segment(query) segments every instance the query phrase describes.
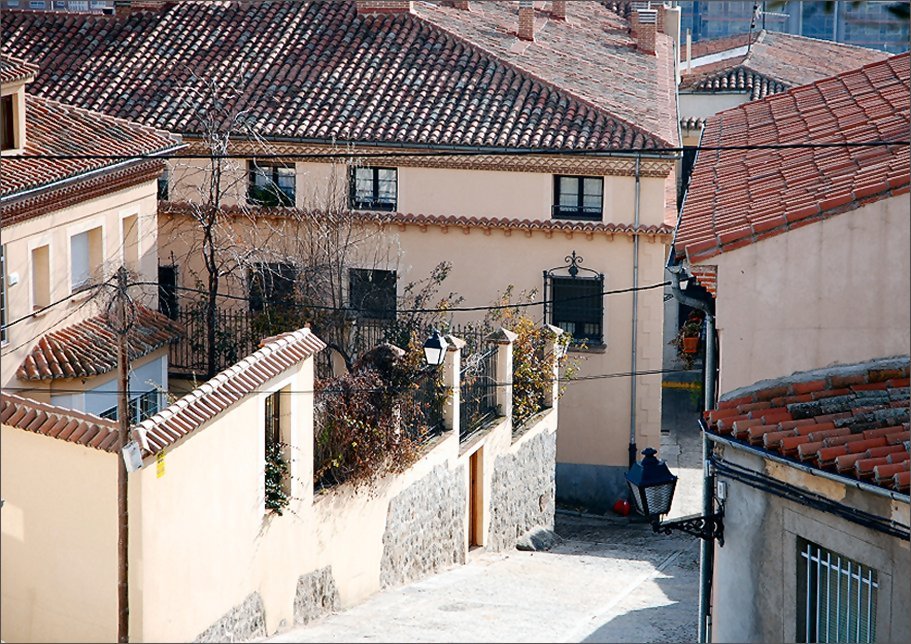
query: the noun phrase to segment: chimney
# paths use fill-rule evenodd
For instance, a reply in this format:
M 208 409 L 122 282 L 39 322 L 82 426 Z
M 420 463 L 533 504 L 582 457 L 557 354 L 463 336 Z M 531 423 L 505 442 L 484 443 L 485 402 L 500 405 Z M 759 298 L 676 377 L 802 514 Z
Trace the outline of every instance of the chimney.
M 566 0 L 552 0 L 551 13 L 551 17 L 555 20 L 566 20 Z
M 469 0 L 454 0 L 454 7 L 459 10 L 470 11 L 470 4 Z
M 518 37 L 523 40 L 534 41 L 534 24 L 535 16 L 533 0 L 519 0 L 519 16 Z
M 639 27 L 639 11 L 650 9 L 650 2 L 642 1 L 634 1 L 630 3 L 630 19 L 629 17 L 631 32 L 634 37 L 638 33 Z
M 657 11 L 652 9 L 646 9 L 634 12 L 638 25 L 638 29 L 635 35 L 638 48 L 643 52 L 654 55 L 656 52 L 657 28 Z
M 379 14 L 413 13 L 413 0 L 356 0 L 356 7 L 358 15 Z

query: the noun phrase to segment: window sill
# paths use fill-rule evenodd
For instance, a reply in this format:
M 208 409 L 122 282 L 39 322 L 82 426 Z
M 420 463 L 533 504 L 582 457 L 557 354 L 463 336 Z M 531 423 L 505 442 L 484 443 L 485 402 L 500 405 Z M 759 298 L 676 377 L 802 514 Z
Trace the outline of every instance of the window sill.
M 398 204 L 360 204 L 352 204 L 351 206 L 352 210 L 365 211 L 395 212 Z
M 568 212 L 564 213 L 552 212 L 552 218 L 558 220 L 579 220 L 599 222 L 603 220 L 603 213 L 592 214 L 580 212 Z
M 575 353 L 604 354 L 607 348 L 605 344 L 602 343 L 598 344 L 588 344 L 584 346 L 570 344 L 568 348 L 568 352 Z

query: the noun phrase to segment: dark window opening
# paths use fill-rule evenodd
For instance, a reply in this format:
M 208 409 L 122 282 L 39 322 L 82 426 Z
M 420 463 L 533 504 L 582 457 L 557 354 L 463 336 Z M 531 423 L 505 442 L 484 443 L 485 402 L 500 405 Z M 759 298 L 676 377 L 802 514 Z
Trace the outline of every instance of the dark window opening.
M 158 200 L 165 201 L 169 200 L 169 191 L 170 173 L 167 166 L 157 180 L 157 196 Z
M 281 392 L 276 392 L 266 397 L 265 402 L 265 441 L 267 454 L 270 448 L 274 448 L 281 445 Z
M 550 314 L 550 323 L 571 334 L 573 343 L 586 342 L 590 344 L 603 345 L 603 277 L 594 278 L 570 277 L 551 277 L 550 291 L 551 295 Z
M 356 310 L 364 317 L 379 319 L 394 319 L 396 315 L 397 276 L 395 271 L 368 269 L 349 269 L 349 303 L 352 309 Z
M 261 312 L 268 308 L 286 308 L 292 306 L 294 301 L 294 289 L 297 276 L 297 270 L 292 264 L 272 262 L 270 263 L 258 263 L 248 270 L 249 308 L 251 312 Z
M 158 295 L 158 305 L 159 311 L 171 319 L 177 319 L 178 315 L 177 274 L 177 270 L 176 266 L 170 265 L 158 266 L 158 282 L 159 286 Z
M 560 218 L 598 220 L 602 219 L 603 205 L 603 177 L 563 176 L 557 175 L 554 179 L 554 203 L 552 207 L 552 217 Z
M 350 190 L 350 203 L 352 208 L 357 209 L 393 211 L 397 209 L 397 168 L 353 168 L 349 182 Z
M 250 161 L 248 165 L 249 183 L 247 199 L 249 204 L 271 207 L 289 207 L 295 205 L 296 174 L 294 166 L 280 163 L 273 163 Z
M 13 114 L 13 95 L 7 95 L 0 98 L 0 149 L 7 150 L 15 148 L 15 134 Z

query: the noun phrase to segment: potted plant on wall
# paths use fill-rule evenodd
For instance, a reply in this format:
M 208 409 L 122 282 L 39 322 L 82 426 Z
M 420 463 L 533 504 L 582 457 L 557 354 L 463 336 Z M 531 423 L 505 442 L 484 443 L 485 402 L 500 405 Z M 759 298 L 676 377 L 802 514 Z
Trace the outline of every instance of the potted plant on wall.
M 688 369 L 692 368 L 697 353 L 699 349 L 700 336 L 702 325 L 702 317 L 695 313 L 692 313 L 680 328 L 675 336 L 669 343 L 676 347 L 678 357 L 685 367 Z

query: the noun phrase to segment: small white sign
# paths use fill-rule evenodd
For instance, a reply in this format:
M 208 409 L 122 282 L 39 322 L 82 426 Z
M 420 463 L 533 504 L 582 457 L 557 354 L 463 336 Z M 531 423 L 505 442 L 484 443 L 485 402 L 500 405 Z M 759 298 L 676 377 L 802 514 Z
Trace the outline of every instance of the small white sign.
M 125 464 L 128 473 L 134 472 L 142 467 L 142 459 L 139 444 L 134 440 L 123 447 L 122 451 Z

